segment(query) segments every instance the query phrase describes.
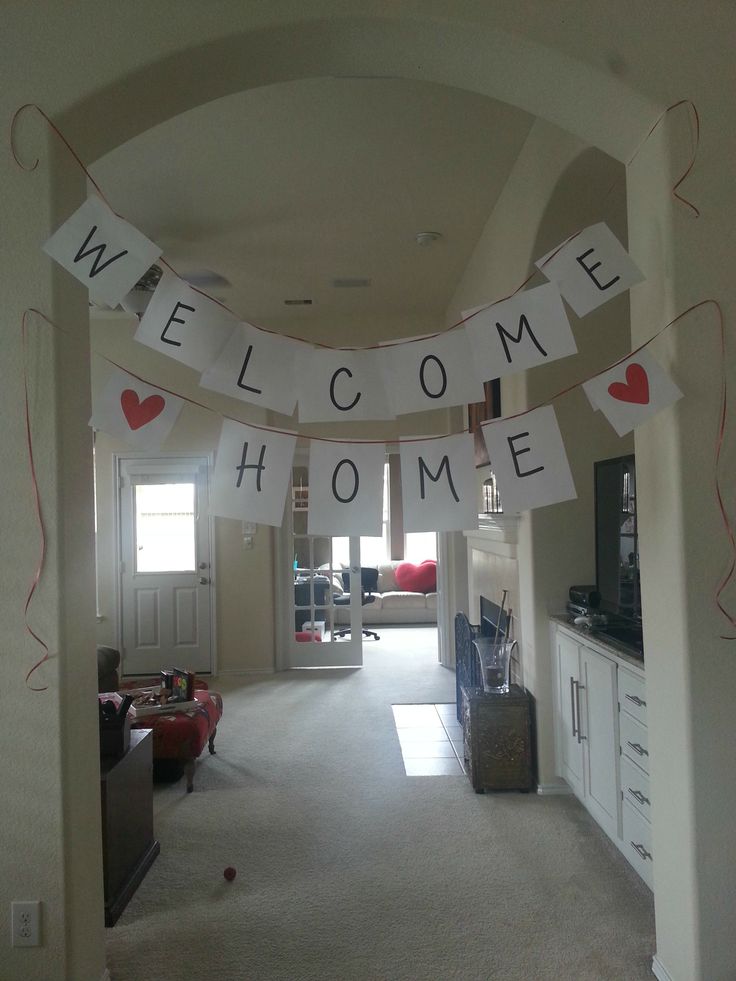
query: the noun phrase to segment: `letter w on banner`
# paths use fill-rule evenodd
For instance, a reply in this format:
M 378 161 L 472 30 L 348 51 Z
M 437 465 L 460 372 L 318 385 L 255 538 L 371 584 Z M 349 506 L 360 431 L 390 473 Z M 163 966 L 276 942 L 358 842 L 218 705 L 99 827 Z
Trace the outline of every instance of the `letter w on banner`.
M 213 300 L 194 290 L 172 273 L 165 272 L 161 278 L 135 335 L 136 340 L 190 367 L 203 371 L 214 362 L 238 322 L 234 316 Z
M 516 418 L 490 421 L 481 427 L 505 511 L 514 513 L 577 498 L 576 491 L 553 406 L 544 406 Z
M 410 532 L 471 530 L 477 527 L 477 491 L 475 481 L 473 436 L 467 432 L 433 440 L 401 441 L 400 456 L 404 530 Z
M 117 305 L 161 254 L 161 249 L 128 223 L 114 214 L 102 200 L 92 195 L 44 244 L 43 250 L 87 287 L 92 300 L 113 307 Z
M 605 223 L 601 222 L 585 229 L 557 251 L 553 250 L 535 263 L 548 279 L 557 283 L 562 295 L 580 318 L 589 312 L 643 280 L 643 275 Z
M 214 469 L 211 499 L 211 512 L 216 515 L 277 527 L 282 524 L 286 492 L 290 484 L 291 469 L 297 434 L 287 434 L 253 427 L 231 420 L 224 420 Z
M 342 443 L 311 440 L 309 455 L 309 491 L 308 534 L 330 536 L 380 536 L 382 532 L 383 502 L 383 479 L 386 456 L 384 444 L 366 443 Z

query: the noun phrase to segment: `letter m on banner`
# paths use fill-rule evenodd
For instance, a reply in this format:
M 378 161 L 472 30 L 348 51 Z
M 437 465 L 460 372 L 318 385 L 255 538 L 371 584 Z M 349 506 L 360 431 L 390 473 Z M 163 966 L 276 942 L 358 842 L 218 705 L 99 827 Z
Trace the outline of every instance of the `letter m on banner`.
M 477 527 L 477 510 L 473 437 L 468 432 L 436 439 L 402 441 L 400 447 L 403 511 L 404 528 L 406 532 L 447 531 L 469 530 Z
M 44 251 L 87 287 L 93 301 L 115 307 L 162 253 L 161 249 L 125 221 L 114 214 L 99 198 L 92 196 L 50 237 L 43 247 Z

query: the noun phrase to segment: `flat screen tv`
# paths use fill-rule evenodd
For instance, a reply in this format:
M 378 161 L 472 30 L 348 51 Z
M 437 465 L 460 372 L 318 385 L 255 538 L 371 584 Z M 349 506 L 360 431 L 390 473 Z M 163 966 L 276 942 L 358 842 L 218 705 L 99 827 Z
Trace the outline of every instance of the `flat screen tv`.
M 596 581 L 600 599 L 600 611 L 609 615 L 610 625 L 621 627 L 622 637 L 640 652 L 641 648 L 641 606 L 636 491 L 635 459 L 633 454 L 594 463 L 596 552 Z

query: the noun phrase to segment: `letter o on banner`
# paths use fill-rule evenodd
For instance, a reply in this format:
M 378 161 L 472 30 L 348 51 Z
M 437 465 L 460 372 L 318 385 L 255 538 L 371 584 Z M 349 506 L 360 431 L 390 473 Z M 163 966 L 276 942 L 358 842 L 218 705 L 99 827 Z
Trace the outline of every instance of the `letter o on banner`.
M 384 443 L 353 443 L 313 440 L 309 448 L 309 507 L 307 519 L 307 534 L 330 537 L 351 536 L 380 536 L 382 532 L 383 486 L 386 452 Z
M 353 501 L 356 497 L 358 493 L 360 485 L 360 479 L 357 467 L 353 461 L 347 458 L 342 458 L 334 469 L 332 477 L 332 491 L 333 495 L 340 503 L 347 504 Z M 338 489 L 338 482 L 342 468 L 348 467 L 352 473 L 352 481 L 353 487 L 351 492 L 345 498 L 341 495 Z
M 419 378 L 422 389 L 428 398 L 438 399 L 442 397 L 447 389 L 447 373 L 441 360 L 435 354 L 428 354 L 423 359 L 420 365 L 419 372 Z M 426 383 L 426 369 L 428 362 L 434 362 L 439 369 L 441 377 L 441 383 L 438 391 L 431 391 Z

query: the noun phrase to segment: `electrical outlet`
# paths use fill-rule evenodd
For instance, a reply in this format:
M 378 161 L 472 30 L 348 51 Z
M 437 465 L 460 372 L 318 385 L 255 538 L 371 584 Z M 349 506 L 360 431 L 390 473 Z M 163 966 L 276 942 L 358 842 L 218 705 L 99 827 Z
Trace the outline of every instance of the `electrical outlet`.
M 40 913 L 41 905 L 40 901 L 12 901 L 11 906 L 11 918 L 12 946 L 18 947 L 23 946 L 40 946 Z

